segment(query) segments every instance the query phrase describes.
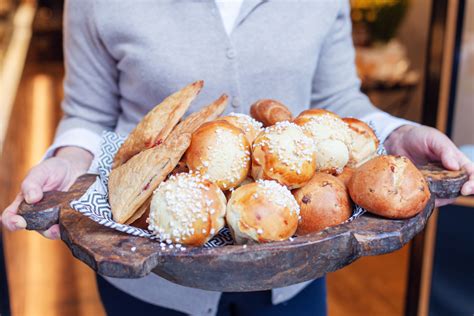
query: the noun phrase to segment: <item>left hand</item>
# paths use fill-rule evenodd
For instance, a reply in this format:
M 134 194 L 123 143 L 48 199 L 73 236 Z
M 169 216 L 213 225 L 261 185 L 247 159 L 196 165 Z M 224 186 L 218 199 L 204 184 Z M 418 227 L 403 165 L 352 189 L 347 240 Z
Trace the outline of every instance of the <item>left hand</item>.
M 392 132 L 385 142 L 384 145 L 389 154 L 406 156 L 416 164 L 425 164 L 428 162 L 440 161 L 444 167 L 449 170 L 458 170 L 462 167 L 469 175 L 469 180 L 462 186 L 461 195 L 470 195 L 474 194 L 474 165 L 456 146 L 448 137 L 436 129 L 425 126 L 415 126 L 405 125 Z M 436 199 L 436 205 L 437 207 L 452 203 L 455 200 L 448 200 Z

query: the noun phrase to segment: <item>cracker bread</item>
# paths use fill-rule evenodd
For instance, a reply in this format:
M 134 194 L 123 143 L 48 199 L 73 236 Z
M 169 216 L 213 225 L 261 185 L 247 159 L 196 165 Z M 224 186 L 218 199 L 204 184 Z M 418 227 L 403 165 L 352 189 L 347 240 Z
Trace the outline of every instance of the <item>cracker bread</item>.
M 115 156 L 112 169 L 117 168 L 138 153 L 148 148 L 151 148 L 163 142 L 188 109 L 191 103 L 198 94 L 203 86 L 203 81 L 196 81 L 164 99 L 161 103 L 156 106 L 146 115 L 129 135 Z

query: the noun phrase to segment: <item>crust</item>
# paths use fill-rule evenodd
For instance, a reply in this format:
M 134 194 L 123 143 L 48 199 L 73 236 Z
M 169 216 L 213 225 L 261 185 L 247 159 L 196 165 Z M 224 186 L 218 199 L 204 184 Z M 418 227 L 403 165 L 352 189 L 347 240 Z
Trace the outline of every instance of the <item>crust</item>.
M 130 134 L 121 147 L 115 156 L 112 168 L 117 168 L 135 155 L 144 150 L 155 146 L 163 142 L 188 109 L 191 103 L 199 93 L 203 85 L 203 81 L 198 81 L 189 85 L 177 92 L 169 96 L 151 110 L 140 122 Z

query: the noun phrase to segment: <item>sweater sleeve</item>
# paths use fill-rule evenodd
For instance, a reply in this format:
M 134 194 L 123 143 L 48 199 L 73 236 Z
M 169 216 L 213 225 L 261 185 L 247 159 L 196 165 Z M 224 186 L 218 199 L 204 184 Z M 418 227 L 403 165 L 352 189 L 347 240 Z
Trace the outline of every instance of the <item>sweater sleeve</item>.
M 64 113 L 63 117 L 59 124 L 53 146 L 64 145 L 64 134 L 84 135 L 78 138 L 76 143 L 73 138 L 68 137 L 67 145 L 82 147 L 92 152 L 97 146 L 97 138 L 93 135 L 100 135 L 103 130 L 114 130 L 120 113 L 118 81 L 118 72 L 116 66 L 116 62 L 110 54 L 101 39 L 95 23 L 94 0 L 69 0 L 65 3 L 64 26 L 64 44 L 65 66 L 66 73 L 64 83 L 64 98 L 61 105 Z M 83 138 L 85 137 L 94 138 L 94 148 L 89 148 Z
M 336 113 L 343 117 L 355 117 L 367 121 L 371 121 L 376 128 L 382 142 L 394 129 L 406 124 L 413 124 L 412 122 L 394 117 L 382 111 L 374 106 L 370 101 L 367 96 L 360 91 L 360 81 L 357 75 L 355 64 L 355 50 L 353 45 L 351 32 L 352 28 L 350 14 L 350 5 L 349 0 L 341 0 L 338 14 L 323 44 L 314 76 L 312 84 L 311 107 L 323 108 Z

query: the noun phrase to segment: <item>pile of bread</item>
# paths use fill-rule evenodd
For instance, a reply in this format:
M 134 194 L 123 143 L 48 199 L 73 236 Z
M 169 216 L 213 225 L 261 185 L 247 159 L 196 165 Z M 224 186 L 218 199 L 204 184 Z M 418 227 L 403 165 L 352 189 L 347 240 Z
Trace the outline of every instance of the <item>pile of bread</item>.
M 420 212 L 427 203 L 430 193 L 425 179 L 408 158 L 391 156 L 377 156 L 378 140 L 372 129 L 366 124 L 354 118 L 341 118 L 335 114 L 321 109 L 311 109 L 303 112 L 295 118 L 283 104 L 273 100 L 261 100 L 252 105 L 250 115 L 232 114 L 221 117 L 227 102 L 227 96 L 223 95 L 211 104 L 183 119 L 181 119 L 203 86 L 203 81 L 198 81 L 171 95 L 149 112 L 128 137 L 115 156 L 109 179 L 109 200 L 115 221 L 148 229 L 154 232 L 164 244 L 203 245 L 227 224 L 237 244 L 243 243 L 279 241 L 314 232 L 342 223 L 352 216 L 353 201 L 373 213 L 390 218 L 408 218 Z

